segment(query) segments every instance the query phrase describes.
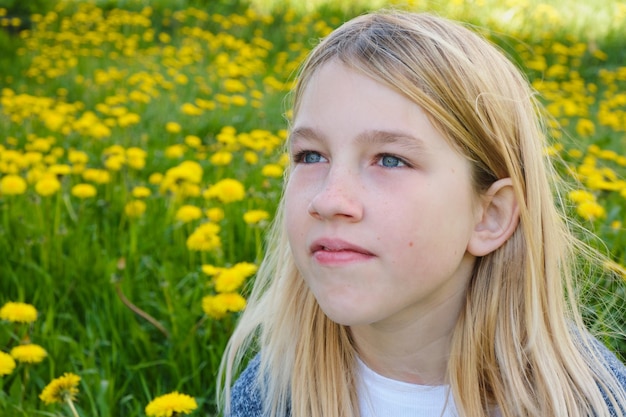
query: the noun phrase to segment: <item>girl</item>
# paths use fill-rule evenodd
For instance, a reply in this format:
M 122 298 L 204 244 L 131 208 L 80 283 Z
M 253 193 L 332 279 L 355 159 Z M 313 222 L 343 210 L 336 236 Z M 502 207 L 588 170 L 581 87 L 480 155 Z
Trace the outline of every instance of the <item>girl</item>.
M 542 153 L 546 145 L 541 128 L 540 109 L 528 84 L 515 67 L 488 42 L 462 26 L 427 14 L 385 12 L 361 16 L 340 27 L 314 49 L 303 67 L 294 93 L 293 120 L 288 146 L 293 159 L 267 251 L 247 306 L 225 352 L 220 379 L 225 385 L 220 401 L 227 416 L 347 417 L 352 416 L 624 416 L 626 412 L 626 371 L 623 365 L 584 330 L 573 303 L 571 258 L 574 241 L 554 203 L 550 181 L 554 176 Z M 259 352 L 231 390 L 230 385 L 238 368 L 253 350 Z

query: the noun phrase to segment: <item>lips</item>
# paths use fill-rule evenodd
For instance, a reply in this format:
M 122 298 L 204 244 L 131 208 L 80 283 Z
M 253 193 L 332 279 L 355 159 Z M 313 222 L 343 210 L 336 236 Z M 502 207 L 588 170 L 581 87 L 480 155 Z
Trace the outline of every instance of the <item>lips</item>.
M 367 261 L 375 256 L 373 253 L 362 247 L 340 239 L 323 238 L 317 240 L 310 246 L 310 250 L 313 257 L 318 263 L 325 265 L 342 264 Z

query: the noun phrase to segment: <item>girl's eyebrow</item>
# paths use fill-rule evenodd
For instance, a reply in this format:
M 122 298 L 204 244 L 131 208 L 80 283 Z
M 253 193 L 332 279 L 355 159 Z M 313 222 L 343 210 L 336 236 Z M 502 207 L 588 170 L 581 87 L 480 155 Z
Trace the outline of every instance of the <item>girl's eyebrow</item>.
M 409 150 L 424 151 L 426 146 L 423 140 L 407 132 L 401 131 L 383 130 L 373 129 L 361 132 L 356 138 L 356 142 L 362 144 L 397 144 L 401 145 Z M 324 142 L 328 141 L 326 137 L 323 133 L 309 127 L 296 127 L 291 132 L 289 136 L 289 141 L 291 145 L 301 139 Z

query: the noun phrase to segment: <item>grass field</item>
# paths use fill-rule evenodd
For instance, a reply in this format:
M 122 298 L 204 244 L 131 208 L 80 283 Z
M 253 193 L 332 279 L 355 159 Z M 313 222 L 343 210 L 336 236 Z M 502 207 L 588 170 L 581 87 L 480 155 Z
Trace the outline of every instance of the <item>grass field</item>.
M 591 243 L 611 256 L 605 274 L 595 270 L 580 286 L 588 324 L 626 359 L 626 233 L 624 224 L 626 199 L 626 6 L 617 1 L 549 1 L 410 1 L 405 4 L 368 1 L 339 7 L 320 1 L 314 7 L 259 0 L 248 6 L 242 2 L 176 0 L 136 1 L 130 0 L 60 1 L 47 11 L 0 0 L 0 263 L 0 416 L 143 416 L 154 411 L 145 408 L 154 398 L 176 391 L 191 396 L 193 415 L 214 415 L 215 374 L 221 354 L 263 252 L 263 233 L 274 213 L 287 160 L 282 151 L 290 108 L 285 98 L 299 64 L 315 41 L 351 16 L 378 5 L 427 10 L 476 24 L 524 69 L 554 118 L 549 129 L 554 142 L 546 152 L 554 158 L 570 187 L 566 201 L 574 222 L 598 235 Z M 43 388 L 65 372 L 80 377 L 73 404 L 47 403 Z

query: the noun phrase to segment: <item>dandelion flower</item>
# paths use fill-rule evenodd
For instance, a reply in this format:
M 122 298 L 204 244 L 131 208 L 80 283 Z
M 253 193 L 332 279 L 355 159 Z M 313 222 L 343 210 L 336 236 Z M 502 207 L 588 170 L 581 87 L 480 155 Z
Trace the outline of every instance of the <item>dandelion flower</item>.
M 217 319 L 223 318 L 228 312 L 238 312 L 243 310 L 246 306 L 246 301 L 244 297 L 237 293 L 223 293 L 221 294 L 205 296 L 202 300 L 202 309 L 210 317 Z
M 15 360 L 14 360 L 12 356 L 4 352 L 0 351 L 0 376 L 3 376 L 8 375 L 12 373 L 16 366 Z
M 97 194 L 96 188 L 90 184 L 83 183 L 75 185 L 71 188 L 71 194 L 76 197 L 81 199 L 85 199 L 93 197 Z
M 245 189 L 242 183 L 234 179 L 226 178 L 215 184 L 205 191 L 204 196 L 206 198 L 212 198 L 214 197 L 224 203 L 228 203 L 243 200 L 245 196 Z
M 6 302 L 0 310 L 0 319 L 5 320 L 12 322 L 30 323 L 35 321 L 37 317 L 37 311 L 35 307 L 30 304 L 19 302 Z
M 182 127 L 179 123 L 175 122 L 167 122 L 165 126 L 166 132 L 174 134 L 179 133 L 182 131 Z
M 267 164 L 262 168 L 262 172 L 261 172 L 263 176 L 274 178 L 278 178 L 282 176 L 283 174 L 283 169 L 280 165 L 276 164 Z
M 133 200 L 126 203 L 124 210 L 126 215 L 131 218 L 138 218 L 142 216 L 146 210 L 146 203 L 142 200 Z
M 45 197 L 53 195 L 59 191 L 61 187 L 61 184 L 58 179 L 54 176 L 46 176 L 37 181 L 35 185 L 35 191 L 40 195 Z
M 27 187 L 27 182 L 20 176 L 12 174 L 3 177 L 0 181 L 0 194 L 11 195 L 18 195 L 22 194 L 26 191 Z
M 245 223 L 252 225 L 252 224 L 256 224 L 260 222 L 269 218 L 269 214 L 267 211 L 261 210 L 251 210 L 244 213 L 243 218 Z
M 179 144 L 175 144 L 177 145 L 171 145 L 166 148 L 164 153 L 167 158 L 172 159 L 176 159 L 181 158 L 184 156 L 186 149 L 185 145 Z
M 237 290 L 242 286 L 246 278 L 247 278 L 257 272 L 258 267 L 253 264 L 245 262 L 241 262 L 230 268 L 225 268 L 219 271 L 214 278 L 215 286 L 215 290 L 220 293 L 229 293 Z
M 39 397 L 44 403 L 49 404 L 60 402 L 65 402 L 69 400 L 73 401 L 78 393 L 78 389 L 77 387 L 81 379 L 78 375 L 71 373 L 65 373 L 61 376 L 54 379 L 44 388 Z
M 177 414 L 189 414 L 198 407 L 194 398 L 188 395 L 176 392 L 172 392 L 158 397 L 151 401 L 145 408 L 146 415 L 150 417 L 171 417 Z
M 133 197 L 138 198 L 146 198 L 150 196 L 151 195 L 151 191 L 148 187 L 142 186 L 137 186 L 133 188 L 132 193 Z
M 40 363 L 47 357 L 47 353 L 45 349 L 40 346 L 36 344 L 23 344 L 25 345 L 20 345 L 13 348 L 10 353 L 13 358 L 20 362 L 25 363 Z
M 193 233 L 187 238 L 186 244 L 188 249 L 194 251 L 211 251 L 220 247 L 221 247 L 221 240 L 218 234 L 220 230 L 220 226 L 212 223 L 204 223 L 195 229 Z
M 213 154 L 210 158 L 210 162 L 214 165 L 220 166 L 224 166 L 230 164 L 233 159 L 233 156 L 231 152 L 225 151 L 220 151 Z
M 176 220 L 177 220 L 183 223 L 187 223 L 201 218 L 202 216 L 202 211 L 199 207 L 191 205 L 182 205 L 177 211 L 175 216 Z
M 208 208 L 205 213 L 208 219 L 212 222 L 216 223 L 224 219 L 225 215 L 224 211 L 222 208 L 218 207 L 214 207 L 209 209 Z

